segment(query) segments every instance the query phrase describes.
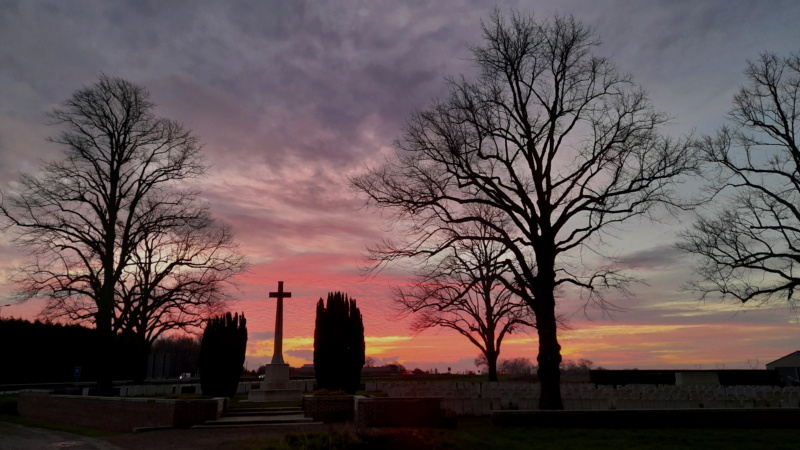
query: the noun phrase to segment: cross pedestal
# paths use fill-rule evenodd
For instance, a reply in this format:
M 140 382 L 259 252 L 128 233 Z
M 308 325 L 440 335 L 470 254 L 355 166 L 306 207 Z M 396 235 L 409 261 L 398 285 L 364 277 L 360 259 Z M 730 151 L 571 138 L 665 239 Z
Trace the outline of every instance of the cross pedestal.
M 265 366 L 265 376 L 258 389 L 249 391 L 248 400 L 261 402 L 280 401 L 299 401 L 303 390 L 293 387 L 289 379 L 289 365 L 284 362 L 282 354 L 283 322 L 283 298 L 291 298 L 291 293 L 283 291 L 283 281 L 278 281 L 278 291 L 269 293 L 269 298 L 277 298 L 277 306 L 274 339 L 274 350 L 271 363 Z

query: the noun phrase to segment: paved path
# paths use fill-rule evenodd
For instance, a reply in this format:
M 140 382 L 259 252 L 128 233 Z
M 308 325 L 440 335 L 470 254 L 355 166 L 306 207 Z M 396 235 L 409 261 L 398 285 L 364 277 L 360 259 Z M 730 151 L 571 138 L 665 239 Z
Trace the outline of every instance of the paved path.
M 295 424 L 257 425 L 245 427 L 217 427 L 201 429 L 170 429 L 138 433 L 126 433 L 104 437 L 88 437 L 70 433 L 41 428 L 24 426 L 0 421 L 0 450 L 37 450 L 66 449 L 90 450 L 190 450 L 246 449 L 263 447 L 265 441 L 277 444 L 286 433 L 302 434 L 331 431 L 342 432 L 349 429 L 345 424 L 331 424 L 325 425 L 317 423 Z
M 7 450 L 60 449 L 99 450 L 121 450 L 121 448 L 97 438 L 86 437 L 64 432 L 24 426 L 0 421 L 0 449 Z

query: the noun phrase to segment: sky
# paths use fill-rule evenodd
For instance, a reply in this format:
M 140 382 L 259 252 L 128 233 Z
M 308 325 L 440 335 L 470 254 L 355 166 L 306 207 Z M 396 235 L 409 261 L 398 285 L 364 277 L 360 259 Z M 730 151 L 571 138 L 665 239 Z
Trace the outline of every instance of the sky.
M 199 137 L 210 171 L 195 183 L 217 218 L 229 224 L 252 268 L 241 277 L 230 308 L 246 313 L 249 333 L 247 365 L 252 369 L 272 358 L 275 302 L 267 298 L 281 280 L 293 296 L 285 302 L 284 357 L 292 366 L 312 362 L 315 301 L 333 291 L 343 291 L 356 299 L 364 317 L 367 353 L 379 363 L 399 361 L 409 368 L 471 370 L 478 350 L 456 333 L 435 330 L 412 335 L 408 319 L 399 319 L 391 308 L 390 288 L 407 282 L 408 275 L 397 267 L 366 278 L 359 269 L 366 247 L 389 235 L 388 223 L 348 186 L 347 179 L 392 155 L 406 118 L 446 94 L 445 76 L 474 75 L 467 46 L 480 44 L 480 25 L 495 6 L 503 13 L 513 10 L 543 18 L 569 13 L 596 31 L 602 42 L 596 53 L 609 57 L 649 92 L 655 106 L 674 118 L 666 132 L 672 136 L 713 134 L 723 123 L 747 61 L 768 50 L 783 55 L 800 50 L 800 1 L 565 0 L 517 1 L 448 0 L 426 1 L 208 1 L 0 0 L 0 190 L 25 172 L 35 172 L 42 161 L 58 159 L 64 150 L 46 140 L 58 131 L 47 123 L 46 113 L 103 74 L 121 77 L 148 88 L 158 115 L 177 120 Z M 560 335 L 564 359 L 589 359 L 606 368 L 763 368 L 766 363 L 800 349 L 800 324 L 786 305 L 745 305 L 713 298 L 703 300 L 681 287 L 693 277 L 690 258 L 674 250 L 675 235 L 693 221 L 691 213 L 650 222 L 631 222 L 609 239 L 606 251 L 628 261 L 644 283 L 634 286 L 632 297 L 607 297 L 623 310 L 610 316 L 585 306 L 577 295 L 562 297 L 558 312 L 569 318 L 570 329 Z M 0 315 L 35 319 L 43 302 L 12 303 L 6 275 L 26 257 L 0 234 Z M 515 334 L 505 340 L 500 358 L 536 357 L 535 332 Z

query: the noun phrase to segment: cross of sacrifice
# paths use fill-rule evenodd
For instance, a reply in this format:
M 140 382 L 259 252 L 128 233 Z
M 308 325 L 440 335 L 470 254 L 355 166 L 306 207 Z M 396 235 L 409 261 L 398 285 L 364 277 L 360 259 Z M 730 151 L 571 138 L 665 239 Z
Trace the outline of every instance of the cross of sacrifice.
M 275 329 L 274 338 L 274 350 L 271 364 L 284 364 L 282 353 L 283 321 L 283 298 L 291 298 L 291 292 L 283 292 L 283 281 L 278 281 L 278 292 L 269 292 L 269 298 L 277 298 L 277 308 Z

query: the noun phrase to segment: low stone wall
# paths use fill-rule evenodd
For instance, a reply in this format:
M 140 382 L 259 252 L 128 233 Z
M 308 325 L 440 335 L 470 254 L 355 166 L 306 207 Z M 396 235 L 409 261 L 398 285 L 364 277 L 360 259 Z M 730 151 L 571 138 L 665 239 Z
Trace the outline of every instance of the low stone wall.
M 417 427 L 421 426 L 436 427 L 445 427 L 449 424 L 446 412 L 442 407 L 442 398 L 372 398 L 358 397 L 356 403 L 356 409 L 355 413 L 356 423 L 359 427 L 408 426 Z
M 780 409 L 767 408 L 763 409 L 699 409 L 677 410 L 621 410 L 591 411 L 491 411 L 493 425 L 559 428 L 743 428 L 747 429 L 758 428 L 796 428 L 800 420 L 800 409 Z
M 448 415 L 443 405 L 442 398 L 396 398 L 352 396 L 304 396 L 303 401 L 304 416 L 327 423 L 353 421 L 360 427 L 405 426 L 422 426 L 439 427 L 446 426 L 454 420 L 455 414 Z
M 75 396 L 69 395 L 54 395 L 46 391 L 23 391 L 19 394 L 18 411 L 21 416 L 111 431 L 130 432 L 138 428 L 168 427 L 185 428 L 210 420 L 214 420 L 220 417 L 223 409 L 223 399 L 208 399 L 186 400 Z
M 348 395 L 334 396 L 313 396 L 309 395 L 303 397 L 303 408 L 305 417 L 312 417 L 314 421 L 319 421 L 329 423 L 351 421 L 354 419 L 355 404 L 355 396 Z

